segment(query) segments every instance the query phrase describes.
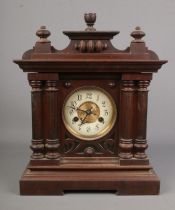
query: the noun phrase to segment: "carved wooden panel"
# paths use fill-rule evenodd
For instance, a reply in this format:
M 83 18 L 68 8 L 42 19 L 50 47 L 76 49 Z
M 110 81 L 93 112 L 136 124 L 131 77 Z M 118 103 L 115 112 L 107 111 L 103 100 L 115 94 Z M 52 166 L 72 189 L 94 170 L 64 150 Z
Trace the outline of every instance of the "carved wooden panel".
M 117 150 L 117 141 L 111 137 L 112 138 L 106 138 L 103 140 L 87 141 L 79 140 L 73 137 L 74 138 L 67 137 L 71 135 L 67 133 L 65 136 L 65 138 L 62 142 L 62 146 L 64 154 L 62 155 L 74 156 L 75 154 L 75 156 L 79 155 L 88 156 L 104 155 L 109 156 L 116 154 Z

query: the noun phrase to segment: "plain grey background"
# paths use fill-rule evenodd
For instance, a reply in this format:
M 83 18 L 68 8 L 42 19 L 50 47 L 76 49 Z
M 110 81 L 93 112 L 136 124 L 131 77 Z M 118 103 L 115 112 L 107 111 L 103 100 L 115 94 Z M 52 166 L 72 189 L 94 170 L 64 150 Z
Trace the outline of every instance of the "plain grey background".
M 1 0 L 0 3 L 0 106 L 0 209 L 4 210 L 37 209 L 37 210 L 54 209 L 66 210 L 71 209 L 81 210 L 92 209 L 106 209 L 110 210 L 117 209 L 122 209 L 139 210 L 137 209 L 171 210 L 175 210 L 175 170 L 174 166 L 175 156 L 175 146 L 174 142 L 175 130 L 175 118 L 174 114 L 175 100 L 175 84 L 174 79 L 175 57 L 175 0 L 98 0 L 52 0 L 48 1 L 44 0 Z M 25 75 L 11 60 L 21 58 L 23 52 L 33 47 L 37 38 L 35 35 L 36 30 L 42 25 L 46 25 L 52 34 L 49 38 L 57 49 L 65 48 L 69 42 L 68 38 L 62 34 L 62 30 L 84 30 L 85 26 L 83 15 L 86 12 L 97 12 L 97 18 L 95 27 L 100 30 L 119 30 L 120 34 L 111 42 L 119 49 L 125 49 L 130 43 L 131 39 L 130 34 L 136 26 L 140 25 L 146 34 L 145 40 L 148 47 L 153 50 L 159 55 L 160 59 L 166 59 L 170 62 L 163 66 L 159 73 L 155 74 L 150 86 L 148 118 L 148 140 L 150 146 L 148 150 L 152 164 L 159 175 L 161 179 L 161 196 L 116 196 L 110 193 L 69 193 L 62 197 L 53 196 L 49 197 L 25 197 L 19 196 L 18 185 L 18 181 L 29 159 L 30 152 L 29 147 L 31 136 L 31 130 L 30 89 Z

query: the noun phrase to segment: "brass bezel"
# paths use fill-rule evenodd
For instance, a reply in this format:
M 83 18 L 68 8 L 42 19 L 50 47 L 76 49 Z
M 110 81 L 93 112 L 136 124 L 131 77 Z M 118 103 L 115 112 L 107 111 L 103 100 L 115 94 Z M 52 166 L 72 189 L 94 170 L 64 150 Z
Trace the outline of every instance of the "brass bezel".
M 113 98 L 112 97 L 107 91 L 99 87 L 95 86 L 82 86 L 78 88 L 77 88 L 69 93 L 66 97 L 63 104 L 62 111 L 62 116 L 63 122 L 66 128 L 72 135 L 81 140 L 83 140 L 90 141 L 99 139 L 103 137 L 109 133 L 113 127 L 116 121 L 117 117 L 117 110 L 116 105 Z M 106 128 L 96 134 L 91 136 L 92 137 L 87 137 L 87 136 L 80 134 L 71 128 L 68 123 L 67 123 L 65 118 L 64 111 L 65 105 L 69 97 L 76 92 L 80 90 L 84 90 L 85 89 L 93 89 L 98 90 L 104 93 L 108 97 L 110 101 L 112 106 L 113 112 L 112 116 L 113 116 L 110 122 Z

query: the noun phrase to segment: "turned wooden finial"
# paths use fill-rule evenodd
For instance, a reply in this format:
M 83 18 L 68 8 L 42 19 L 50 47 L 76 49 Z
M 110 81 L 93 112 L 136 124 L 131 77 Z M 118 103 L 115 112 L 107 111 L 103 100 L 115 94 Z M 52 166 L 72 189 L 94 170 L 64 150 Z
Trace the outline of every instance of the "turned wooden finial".
M 40 42 L 44 43 L 42 42 L 46 43 L 44 42 L 50 42 L 47 38 L 49 37 L 51 33 L 50 32 L 50 31 L 46 29 L 46 26 L 41 26 L 39 30 L 37 30 L 36 35 L 41 39 L 37 41 Z
M 51 34 L 49 30 L 47 30 L 45 26 L 41 26 L 39 30 L 37 30 L 36 34 L 40 39 L 37 41 L 36 41 L 34 49 L 34 53 L 50 53 L 51 51 L 51 42 L 47 39 L 50 35 Z
M 138 25 L 133 32 L 132 31 L 131 36 L 135 39 L 131 42 L 143 42 L 145 41 L 141 40 L 145 35 L 145 34 Z
M 86 31 L 96 31 L 96 30 L 93 26 L 96 20 L 96 13 L 85 13 L 84 15 L 84 19 L 88 27 L 84 30 Z

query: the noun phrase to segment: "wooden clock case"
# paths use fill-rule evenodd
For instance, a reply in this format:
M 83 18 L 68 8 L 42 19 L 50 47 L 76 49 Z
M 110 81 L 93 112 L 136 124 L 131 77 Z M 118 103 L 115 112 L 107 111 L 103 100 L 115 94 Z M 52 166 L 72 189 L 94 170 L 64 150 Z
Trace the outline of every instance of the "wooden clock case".
M 28 73 L 28 79 L 32 89 L 32 139 L 30 148 L 33 152 L 29 163 L 20 180 L 20 195 L 62 195 L 65 190 L 113 190 L 122 195 L 134 195 L 159 194 L 160 181 L 153 169 L 145 152 L 148 146 L 146 136 L 146 130 L 148 87 L 152 78 L 152 74 L 158 71 L 162 65 L 167 62 L 164 60 L 159 60 L 157 55 L 146 47 L 145 42 L 141 39 L 146 34 L 138 27 L 130 34 L 133 38 L 129 47 L 122 51 L 115 48 L 110 41 L 119 31 L 97 31 L 93 26 L 97 16 L 93 13 L 89 13 L 84 15 L 87 26 L 86 31 L 64 31 L 63 33 L 69 37 L 71 43 L 63 50 L 58 50 L 53 47 L 48 39 L 50 33 L 43 25 L 36 33 L 39 38 L 35 45 L 32 49 L 25 52 L 21 60 L 14 60 L 23 71 Z M 95 86 L 100 87 L 107 91 L 113 98 L 116 104 L 117 110 L 117 120 L 112 130 L 105 136 L 98 140 L 90 141 L 86 141 L 78 139 L 72 135 L 66 130 L 61 116 L 63 103 L 66 96 L 72 91 L 83 86 Z

